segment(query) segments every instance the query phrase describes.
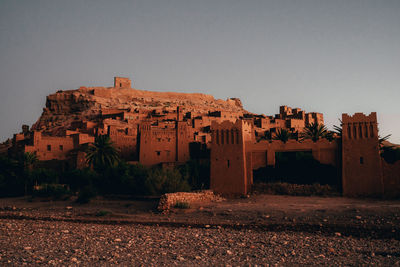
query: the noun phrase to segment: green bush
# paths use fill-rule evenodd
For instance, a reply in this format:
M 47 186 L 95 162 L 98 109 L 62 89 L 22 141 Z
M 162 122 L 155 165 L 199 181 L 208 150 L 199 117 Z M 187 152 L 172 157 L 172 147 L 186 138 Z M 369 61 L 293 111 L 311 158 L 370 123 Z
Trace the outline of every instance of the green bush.
M 274 194 L 281 195 L 304 196 L 334 196 L 339 194 L 336 189 L 329 185 L 322 185 L 317 183 L 310 185 L 294 184 L 278 182 L 274 182 L 272 183 L 255 183 L 253 187 L 253 192 L 258 193 Z
M 179 192 L 190 191 L 190 187 L 186 179 L 185 180 L 177 169 L 165 169 L 157 168 L 150 171 L 145 182 L 146 190 L 148 194 L 155 195 L 161 195 L 165 193 Z
M 95 215 L 98 217 L 101 217 L 106 216 L 112 213 L 112 212 L 104 210 L 102 210 L 98 211 Z
M 77 203 L 84 204 L 89 203 L 91 199 L 97 195 L 94 189 L 90 186 L 87 186 L 85 187 L 79 191 L 77 200 L 76 201 Z
M 34 187 L 32 194 L 33 197 L 50 197 L 56 200 L 57 200 L 64 199 L 62 200 L 68 199 L 71 195 L 71 193 L 67 185 L 61 184 L 42 184 L 42 185 Z

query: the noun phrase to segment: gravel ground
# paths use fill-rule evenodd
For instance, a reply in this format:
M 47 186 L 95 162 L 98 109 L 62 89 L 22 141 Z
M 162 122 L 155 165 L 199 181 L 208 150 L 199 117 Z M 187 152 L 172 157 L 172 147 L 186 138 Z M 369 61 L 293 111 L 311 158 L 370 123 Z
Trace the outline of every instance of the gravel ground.
M 190 266 L 194 265 L 207 266 L 214 265 L 218 266 L 275 265 L 342 265 L 346 266 L 359 265 L 400 266 L 400 241 L 395 239 L 381 239 L 357 238 L 336 233 L 332 235 L 325 235 L 321 233 L 290 232 L 272 232 L 254 229 L 236 229 L 210 226 L 206 225 L 202 228 L 130 225 L 116 225 L 80 223 L 57 221 L 53 222 L 36 220 L 22 220 L 0 219 L 0 265 L 4 266 L 39 265 L 77 265 L 88 266 L 129 265 L 142 265 L 146 266 L 171 265 Z
M 216 203 L 205 203 L 183 210 L 174 210 L 166 214 L 156 213 L 157 200 L 94 199 L 89 204 L 79 205 L 72 200 L 62 201 L 46 201 L 23 198 L 0 199 L 0 266 L 22 266 L 53 265 L 108 266 L 112 265 L 141 266 L 177 265 L 182 266 L 226 266 L 267 265 L 290 266 L 294 265 L 363 266 L 400 266 L 400 200 L 354 199 L 335 197 L 297 197 L 262 195 L 254 195 L 249 198 L 228 200 Z

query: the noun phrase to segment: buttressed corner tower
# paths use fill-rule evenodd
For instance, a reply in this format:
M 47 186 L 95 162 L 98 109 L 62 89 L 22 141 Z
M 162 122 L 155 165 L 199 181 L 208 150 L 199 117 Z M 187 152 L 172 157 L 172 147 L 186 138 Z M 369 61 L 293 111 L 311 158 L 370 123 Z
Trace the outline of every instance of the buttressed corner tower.
M 251 167 L 246 159 L 246 154 L 245 143 L 252 140 L 251 132 L 252 126 L 249 121 L 242 120 L 238 120 L 234 123 L 229 121 L 225 121 L 220 124 L 214 121 L 211 126 L 212 136 L 212 143 L 210 163 L 211 170 L 210 181 L 210 186 L 216 193 L 228 195 L 246 195 L 250 188 L 252 183 L 252 171 Z
M 383 180 L 381 164 L 381 159 L 379 153 L 379 143 L 377 121 L 377 114 L 374 112 L 369 115 L 365 115 L 362 113 L 356 113 L 352 116 L 345 114 L 342 115 L 342 170 L 343 194 L 349 196 L 376 195 L 382 195 L 384 190 L 383 185 Z

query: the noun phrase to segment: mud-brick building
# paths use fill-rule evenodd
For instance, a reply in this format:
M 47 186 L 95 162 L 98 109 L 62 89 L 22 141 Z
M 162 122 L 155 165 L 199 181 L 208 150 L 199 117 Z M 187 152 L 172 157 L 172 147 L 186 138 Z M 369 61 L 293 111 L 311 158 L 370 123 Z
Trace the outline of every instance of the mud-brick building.
M 334 166 L 339 169 L 338 176 L 341 180 L 343 195 L 348 196 L 392 196 L 400 194 L 400 160 L 393 164 L 386 163 L 380 156 L 377 121 L 376 112 L 367 116 L 361 113 L 357 113 L 352 116 L 342 114 L 342 137 L 331 141 L 322 139 L 315 142 L 308 140 L 301 142 L 294 140 L 290 140 L 286 143 L 276 140 L 269 141 L 265 140 L 257 142 L 255 141 L 252 121 L 238 120 L 234 123 L 227 121 L 220 123 L 214 122 L 211 126 L 212 141 L 210 162 L 211 166 L 210 188 L 217 193 L 227 195 L 244 195 L 249 192 L 253 183 L 253 171 L 262 167 L 275 166 L 275 159 L 278 152 L 311 152 L 313 158 L 322 164 Z M 318 120 L 318 115 L 313 116 Z
M 146 166 L 156 165 L 162 163 L 184 163 L 190 159 L 189 144 L 193 140 L 191 130 L 186 121 L 179 121 L 172 123 L 170 127 L 163 125 L 164 126 L 153 125 L 151 121 L 140 123 L 140 137 L 139 162 Z

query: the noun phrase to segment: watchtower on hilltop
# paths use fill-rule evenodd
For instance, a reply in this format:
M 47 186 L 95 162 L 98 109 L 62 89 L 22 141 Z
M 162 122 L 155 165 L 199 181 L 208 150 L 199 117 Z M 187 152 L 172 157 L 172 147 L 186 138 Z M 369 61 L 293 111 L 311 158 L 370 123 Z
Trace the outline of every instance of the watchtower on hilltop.
M 114 88 L 132 88 L 131 85 L 131 80 L 129 78 L 121 77 L 114 77 Z

